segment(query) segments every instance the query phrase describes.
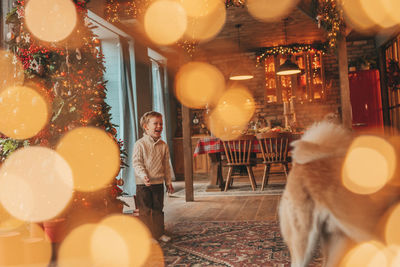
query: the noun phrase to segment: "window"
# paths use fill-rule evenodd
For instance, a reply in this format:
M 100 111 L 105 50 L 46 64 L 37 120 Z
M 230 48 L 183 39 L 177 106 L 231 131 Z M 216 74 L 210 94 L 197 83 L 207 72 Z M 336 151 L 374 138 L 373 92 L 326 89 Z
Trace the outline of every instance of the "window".
M 280 102 L 288 102 L 292 98 L 299 102 L 310 102 L 324 99 L 325 95 L 324 86 L 325 82 L 324 77 L 324 70 L 322 62 L 322 53 L 309 51 L 304 53 L 293 55 L 289 58 L 298 65 L 301 70 L 300 74 L 296 75 L 280 76 L 276 75 L 276 71 L 277 67 L 284 63 L 287 58 L 286 56 L 279 55 L 266 57 L 264 62 L 265 76 L 265 98 L 268 103 Z
M 399 53 L 400 47 L 400 35 L 395 38 L 386 46 L 385 51 L 386 64 L 385 64 L 387 80 L 388 107 L 390 119 L 390 125 L 394 128 L 398 130 L 400 129 L 400 84 L 397 83 L 396 72 L 398 76 L 400 65 L 400 57 Z
M 135 63 L 133 41 L 129 36 L 93 13 L 89 11 L 90 22 L 98 27 L 92 30 L 98 36 L 101 43 L 101 51 L 104 57 L 104 64 L 106 69 L 104 75 L 104 79 L 108 81 L 106 85 L 107 89 L 106 103 L 111 106 L 111 122 L 118 126 L 117 131 L 117 138 L 123 140 L 125 149 L 128 155 L 125 162 L 129 164 L 132 160 L 132 153 L 133 145 L 137 138 L 138 134 L 138 128 L 136 115 L 137 106 L 135 101 L 136 97 Z M 133 169 L 130 166 L 122 169 L 119 175 L 124 180 L 123 191 L 129 195 L 135 195 L 136 188 Z

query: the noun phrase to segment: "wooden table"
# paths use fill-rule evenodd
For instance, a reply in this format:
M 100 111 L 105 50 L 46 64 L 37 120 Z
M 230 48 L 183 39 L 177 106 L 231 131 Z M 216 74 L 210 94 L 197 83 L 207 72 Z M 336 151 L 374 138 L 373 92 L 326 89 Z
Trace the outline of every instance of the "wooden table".
M 206 191 L 219 191 L 223 190 L 224 186 L 224 181 L 222 173 L 222 165 L 221 156 L 224 152 L 223 142 L 218 138 L 209 136 L 211 137 L 207 137 L 199 139 L 196 145 L 193 156 L 195 157 L 200 154 L 207 154 L 210 158 L 211 162 L 210 175 L 210 182 L 207 187 Z M 261 149 L 257 140 L 255 139 L 252 144 L 251 152 L 257 153 L 261 153 Z

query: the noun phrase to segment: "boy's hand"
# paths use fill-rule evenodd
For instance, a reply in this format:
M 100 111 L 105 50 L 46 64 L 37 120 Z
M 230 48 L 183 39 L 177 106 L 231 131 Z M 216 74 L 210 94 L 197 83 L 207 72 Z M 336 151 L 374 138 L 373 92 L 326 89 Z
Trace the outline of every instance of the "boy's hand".
M 174 193 L 174 189 L 172 185 L 173 184 L 168 184 L 170 185 L 166 185 L 166 188 L 167 192 L 171 194 Z
M 150 186 L 151 185 L 150 180 L 146 175 L 144 178 L 144 183 L 146 186 Z

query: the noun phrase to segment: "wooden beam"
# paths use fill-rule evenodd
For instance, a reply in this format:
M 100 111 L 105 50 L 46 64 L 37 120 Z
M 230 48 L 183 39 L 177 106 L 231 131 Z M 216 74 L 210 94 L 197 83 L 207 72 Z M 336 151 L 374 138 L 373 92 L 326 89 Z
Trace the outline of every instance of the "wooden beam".
M 350 91 L 348 73 L 348 60 L 347 53 L 346 38 L 344 37 L 338 41 L 338 55 L 337 53 L 339 68 L 340 91 L 341 95 L 341 104 L 342 122 L 345 127 L 351 129 L 352 127 L 352 110 L 350 98 Z
M 193 160 L 191 140 L 190 125 L 190 110 L 186 106 L 182 105 L 182 119 L 183 141 L 183 148 L 184 170 L 185 188 L 186 198 L 186 202 L 194 201 L 193 178 Z

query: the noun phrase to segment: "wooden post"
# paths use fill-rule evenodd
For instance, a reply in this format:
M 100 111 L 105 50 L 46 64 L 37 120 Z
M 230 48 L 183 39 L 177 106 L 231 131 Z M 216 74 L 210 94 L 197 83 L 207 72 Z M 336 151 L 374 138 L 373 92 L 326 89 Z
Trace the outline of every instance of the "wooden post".
M 193 162 L 192 160 L 193 158 L 191 141 L 190 130 L 190 111 L 188 107 L 182 105 L 182 119 L 183 141 L 183 149 L 184 169 L 184 173 L 186 198 L 186 202 L 194 201 L 193 178 Z
M 352 110 L 350 98 L 350 91 L 348 73 L 348 61 L 347 54 L 346 37 L 342 37 L 344 38 L 338 41 L 338 57 L 339 71 L 340 87 L 341 99 L 342 121 L 344 127 L 351 129 L 352 127 Z

